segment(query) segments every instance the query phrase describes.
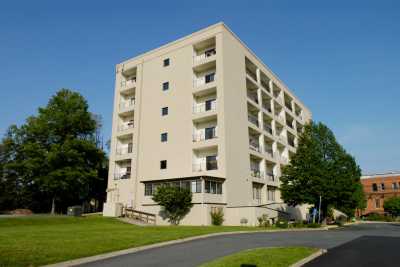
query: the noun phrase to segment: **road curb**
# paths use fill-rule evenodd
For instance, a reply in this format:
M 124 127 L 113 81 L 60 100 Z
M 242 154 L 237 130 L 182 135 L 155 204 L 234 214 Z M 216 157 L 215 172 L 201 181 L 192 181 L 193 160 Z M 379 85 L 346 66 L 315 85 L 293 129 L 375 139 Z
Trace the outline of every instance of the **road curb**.
M 246 231 L 226 232 L 222 232 L 203 235 L 190 237 L 157 243 L 148 245 L 125 249 L 101 254 L 97 255 L 80 258 L 62 262 L 41 266 L 44 267 L 64 267 L 77 266 L 82 264 L 89 263 L 97 261 L 124 255 L 138 252 L 150 249 L 162 247 L 170 245 L 178 244 L 191 241 L 196 240 L 217 236 L 229 235 L 240 234 L 246 234 L 267 233 L 286 232 L 309 231 L 319 231 L 330 230 L 326 227 L 319 228 L 303 228 L 287 230 L 286 229 L 280 230 L 260 230 Z
M 327 251 L 326 249 L 319 249 L 318 251 L 303 259 L 289 266 L 292 267 L 300 267 L 311 261 L 320 256 L 328 252 Z

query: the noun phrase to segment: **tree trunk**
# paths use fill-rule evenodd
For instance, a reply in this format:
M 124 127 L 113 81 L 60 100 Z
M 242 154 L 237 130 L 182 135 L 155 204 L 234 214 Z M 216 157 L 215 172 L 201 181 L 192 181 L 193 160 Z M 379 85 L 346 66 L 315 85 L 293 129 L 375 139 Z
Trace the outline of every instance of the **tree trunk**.
M 54 215 L 55 213 L 55 197 L 53 197 L 52 200 L 51 214 Z

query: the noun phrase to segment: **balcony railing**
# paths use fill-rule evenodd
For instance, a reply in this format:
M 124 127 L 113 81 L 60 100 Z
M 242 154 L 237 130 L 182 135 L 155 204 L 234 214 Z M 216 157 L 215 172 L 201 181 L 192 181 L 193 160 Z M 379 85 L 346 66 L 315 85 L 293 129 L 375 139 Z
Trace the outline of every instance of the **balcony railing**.
M 134 79 L 130 79 L 123 81 L 121 81 L 121 89 L 125 89 L 132 88 L 136 86 L 136 78 L 132 78 Z
M 196 62 L 201 61 L 205 59 L 213 56 L 216 55 L 216 50 L 214 49 L 216 48 L 207 50 L 204 52 L 198 55 L 194 56 L 194 61 Z
M 120 124 L 118 128 L 119 131 L 122 131 L 133 128 L 134 127 L 134 123 L 133 122 L 129 122 L 129 123 Z
M 271 156 L 272 158 L 273 156 L 273 150 L 270 148 L 265 148 L 265 153 Z
M 247 68 L 246 69 L 246 73 L 255 81 L 257 81 L 257 76 L 256 75 L 251 69 Z
M 193 134 L 193 142 L 197 142 L 206 140 L 213 139 L 217 138 L 217 133 L 215 128 L 211 131 L 204 131 L 198 132 Z
M 268 181 L 272 181 L 272 182 L 276 181 L 276 178 L 274 174 L 272 173 L 274 172 L 267 172 L 266 175 L 266 177 Z
M 216 161 L 210 161 L 208 162 L 196 163 L 192 165 L 194 173 L 195 172 L 206 171 L 213 170 L 217 170 L 218 168 L 218 162 Z
M 267 90 L 269 92 L 270 92 L 270 88 L 268 83 L 267 83 L 263 80 L 261 80 L 261 84 L 263 88 Z
M 199 87 L 212 82 L 216 81 L 217 78 L 215 73 L 210 73 L 212 74 L 208 74 L 202 77 L 196 78 L 194 80 L 194 87 Z
M 295 147 L 295 143 L 294 140 L 290 139 L 289 138 L 287 143 L 291 146 L 294 147 Z
M 127 179 L 129 179 L 131 177 L 131 173 L 130 172 L 126 172 L 124 173 L 115 173 L 114 176 L 114 180 Z
M 281 123 L 283 125 L 285 120 L 284 119 L 283 115 L 277 115 L 276 114 L 275 119 Z
M 270 107 L 266 105 L 261 106 L 263 107 L 263 110 L 264 108 L 267 112 L 272 113 L 272 111 L 271 107 Z
M 255 94 L 247 93 L 248 98 L 252 100 L 253 101 L 258 104 L 259 103 L 258 98 L 259 97 Z
M 261 150 L 259 145 L 258 142 L 250 140 L 249 148 L 252 150 L 253 150 L 257 152 L 261 153 Z
M 250 114 L 248 116 L 248 120 L 252 123 L 256 125 L 258 128 L 259 126 L 259 122 L 258 117 Z
M 132 146 L 127 146 L 123 147 L 118 147 L 116 151 L 116 154 L 119 155 L 123 155 L 127 154 L 132 153 L 133 149 Z
M 264 173 L 257 169 L 251 169 L 251 170 L 250 172 L 252 177 L 260 178 L 264 178 Z
M 203 113 L 208 111 L 212 111 L 216 110 L 217 105 L 216 101 L 211 101 L 213 102 L 208 102 L 197 104 L 196 103 L 193 107 L 193 113 Z
M 120 105 L 120 111 L 124 111 L 129 110 L 133 108 L 135 104 L 135 99 L 131 99 L 131 100 L 121 102 Z

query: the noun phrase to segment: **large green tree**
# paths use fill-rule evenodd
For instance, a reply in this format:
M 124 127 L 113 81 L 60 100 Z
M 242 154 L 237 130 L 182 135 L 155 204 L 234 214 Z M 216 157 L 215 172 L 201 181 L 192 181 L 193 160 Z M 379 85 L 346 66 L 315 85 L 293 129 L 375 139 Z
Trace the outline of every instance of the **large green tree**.
M 283 200 L 291 205 L 306 204 L 312 204 L 318 208 L 321 196 L 321 211 L 323 217 L 327 215 L 328 207 L 332 207 L 341 210 L 352 217 L 356 208 L 363 208 L 364 198 L 362 188 L 360 181 L 361 171 L 354 158 L 346 152 L 343 148 L 336 140 L 335 136 L 329 128 L 323 124 L 312 122 L 305 126 L 303 132 L 299 137 L 297 152 L 291 159 L 290 163 L 283 168 L 281 180 L 281 191 Z
M 21 127 L 12 126 L 3 140 L 0 161 L 1 176 L 4 182 L 12 181 L 17 184 L 17 192 L 34 202 L 40 199 L 37 209 L 43 211 L 43 206 L 48 206 L 51 202 L 51 213 L 56 212 L 56 202 L 60 207 L 59 211 L 65 210 L 65 206 L 86 200 L 93 195 L 93 188 L 103 188 L 106 178 L 104 170 L 105 154 L 98 146 L 98 140 L 97 136 L 99 123 L 95 116 L 89 112 L 86 100 L 78 93 L 66 89 L 62 89 L 50 99 L 46 107 L 39 108 L 38 115 L 29 117 Z M 30 206 L 23 201 L 18 201 L 17 206 Z
M 400 197 L 392 197 L 392 198 L 385 200 L 384 205 L 384 210 L 389 213 L 394 217 L 400 216 Z

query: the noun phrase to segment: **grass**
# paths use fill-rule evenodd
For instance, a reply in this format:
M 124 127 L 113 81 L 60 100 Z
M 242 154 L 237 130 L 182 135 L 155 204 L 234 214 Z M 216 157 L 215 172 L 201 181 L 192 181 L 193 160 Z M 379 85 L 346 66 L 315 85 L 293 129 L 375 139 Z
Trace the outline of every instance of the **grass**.
M 261 248 L 249 250 L 244 251 L 221 258 L 205 264 L 201 265 L 201 267 L 242 267 L 246 266 L 251 267 L 280 267 L 289 266 L 302 259 L 308 256 L 317 251 L 317 249 L 304 247 L 288 247 L 284 248 Z
M 205 226 L 154 226 L 142 227 L 124 223 L 112 218 L 106 218 L 99 216 L 80 217 L 50 216 L 27 216 L 29 217 L 0 218 L 0 266 L 37 266 L 90 256 L 113 251 L 171 240 L 212 233 L 234 231 L 265 230 L 265 228 L 251 227 Z

